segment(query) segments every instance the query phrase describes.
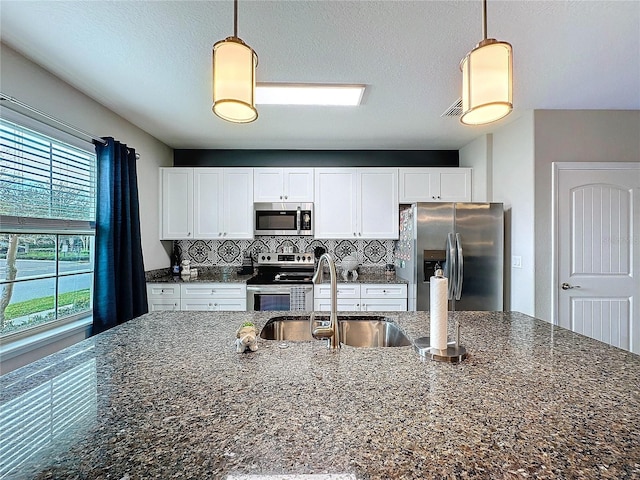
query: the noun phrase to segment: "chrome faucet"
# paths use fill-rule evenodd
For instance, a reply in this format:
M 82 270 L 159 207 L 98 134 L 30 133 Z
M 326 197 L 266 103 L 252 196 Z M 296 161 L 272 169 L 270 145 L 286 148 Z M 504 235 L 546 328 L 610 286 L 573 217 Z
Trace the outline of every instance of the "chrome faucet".
M 325 253 L 319 258 L 317 269 L 313 276 L 312 281 L 315 285 L 322 281 L 322 261 L 326 261 L 329 267 L 331 287 L 331 292 L 330 296 L 331 302 L 331 309 L 329 325 L 313 326 L 315 312 L 311 315 L 310 319 L 312 331 L 312 335 L 317 338 L 329 338 L 328 346 L 333 349 L 340 348 L 340 339 L 337 315 L 337 277 L 335 263 L 330 254 Z

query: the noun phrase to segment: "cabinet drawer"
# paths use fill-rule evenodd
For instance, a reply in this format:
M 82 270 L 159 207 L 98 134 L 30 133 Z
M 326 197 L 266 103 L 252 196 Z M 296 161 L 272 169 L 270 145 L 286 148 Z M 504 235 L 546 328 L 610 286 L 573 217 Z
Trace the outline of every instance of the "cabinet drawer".
M 353 299 L 351 298 L 360 299 L 360 284 L 350 284 L 338 283 L 337 288 L 337 298 L 342 299 Z M 322 284 L 314 286 L 314 298 L 321 298 L 328 299 L 330 298 L 331 290 L 330 284 Z
M 148 298 L 180 298 L 180 285 L 176 284 L 162 283 L 156 284 L 147 284 L 147 294 Z
M 246 285 L 238 283 L 216 283 L 212 284 L 202 283 L 195 283 L 191 284 L 182 284 L 181 293 L 181 297 L 183 300 L 194 299 L 210 299 L 223 298 L 227 299 L 231 298 L 246 299 Z
M 213 299 L 191 298 L 186 299 L 182 299 L 180 306 L 180 310 L 185 311 L 246 311 L 246 299 Z
M 150 312 L 161 311 L 176 311 L 180 310 L 180 302 L 179 298 L 162 298 L 158 299 L 148 299 L 148 308 Z
M 407 284 L 361 284 L 361 298 L 365 299 L 374 298 L 407 298 Z

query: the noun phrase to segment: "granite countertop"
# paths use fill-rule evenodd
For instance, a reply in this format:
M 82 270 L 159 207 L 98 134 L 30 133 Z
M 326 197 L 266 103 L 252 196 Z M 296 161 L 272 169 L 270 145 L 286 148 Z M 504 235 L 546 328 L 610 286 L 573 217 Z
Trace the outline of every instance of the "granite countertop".
M 237 273 L 238 267 L 198 267 L 198 276 L 186 278 L 169 274 L 166 269 L 159 270 L 154 273 L 147 272 L 146 279 L 148 283 L 245 283 L 253 274 L 242 275 Z M 346 280 L 338 273 L 338 283 L 356 283 L 360 284 L 364 283 L 381 284 L 405 284 L 409 282 L 395 275 L 389 276 L 385 275 L 384 270 L 379 269 L 360 273 L 355 281 L 351 275 Z M 329 274 L 325 272 L 322 283 L 329 283 L 330 279 Z
M 196 277 L 183 277 L 179 275 L 173 275 L 168 272 L 168 269 L 162 269 L 151 272 L 145 272 L 147 283 L 244 283 L 255 274 L 252 273 L 248 274 L 242 274 L 238 273 L 239 267 L 195 267 L 198 273 Z
M 359 479 L 531 479 L 640 478 L 640 357 L 518 313 L 486 312 L 451 312 L 459 322 L 469 358 L 458 365 L 424 360 L 410 347 L 372 349 L 345 347 L 332 353 L 321 340 L 303 343 L 260 340 L 257 352 L 237 354 L 234 347 L 235 331 L 242 322 L 252 320 L 260 329 L 270 317 L 291 312 L 154 312 L 112 329 L 34 363 L 0 377 L 0 478 L 116 479 L 169 478 L 215 479 L 238 475 L 331 474 L 348 474 Z M 429 318 L 427 312 L 409 312 L 390 315 L 412 341 L 429 333 Z

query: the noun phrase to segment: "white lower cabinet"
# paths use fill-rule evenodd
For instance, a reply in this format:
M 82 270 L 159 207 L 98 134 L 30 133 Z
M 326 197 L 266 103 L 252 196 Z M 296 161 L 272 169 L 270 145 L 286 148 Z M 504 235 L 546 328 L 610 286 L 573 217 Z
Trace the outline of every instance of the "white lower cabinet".
M 193 284 L 181 284 L 181 306 L 180 310 L 187 311 L 246 311 L 246 285 L 238 283 L 193 283 Z
M 337 292 L 337 311 L 407 311 L 407 284 L 342 284 L 338 283 Z M 331 311 L 330 293 L 331 289 L 329 283 L 314 286 L 314 311 Z
M 188 284 L 156 283 L 147 283 L 147 290 L 149 311 L 164 311 L 168 310 L 183 311 L 246 311 L 246 285 L 239 283 L 192 283 Z
M 157 283 L 159 284 L 148 283 L 147 286 L 148 308 L 150 312 L 159 311 L 171 311 L 180 310 L 180 286 L 177 284 Z

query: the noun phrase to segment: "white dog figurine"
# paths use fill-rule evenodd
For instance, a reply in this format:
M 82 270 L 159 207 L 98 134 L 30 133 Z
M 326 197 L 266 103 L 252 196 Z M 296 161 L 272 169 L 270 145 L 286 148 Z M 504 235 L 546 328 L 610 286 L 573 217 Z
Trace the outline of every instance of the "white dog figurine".
M 253 323 L 249 322 L 244 322 L 241 326 L 237 331 L 236 349 L 237 353 L 241 353 L 245 352 L 247 348 L 251 351 L 255 351 L 258 349 L 257 340 L 257 336 L 255 327 Z

